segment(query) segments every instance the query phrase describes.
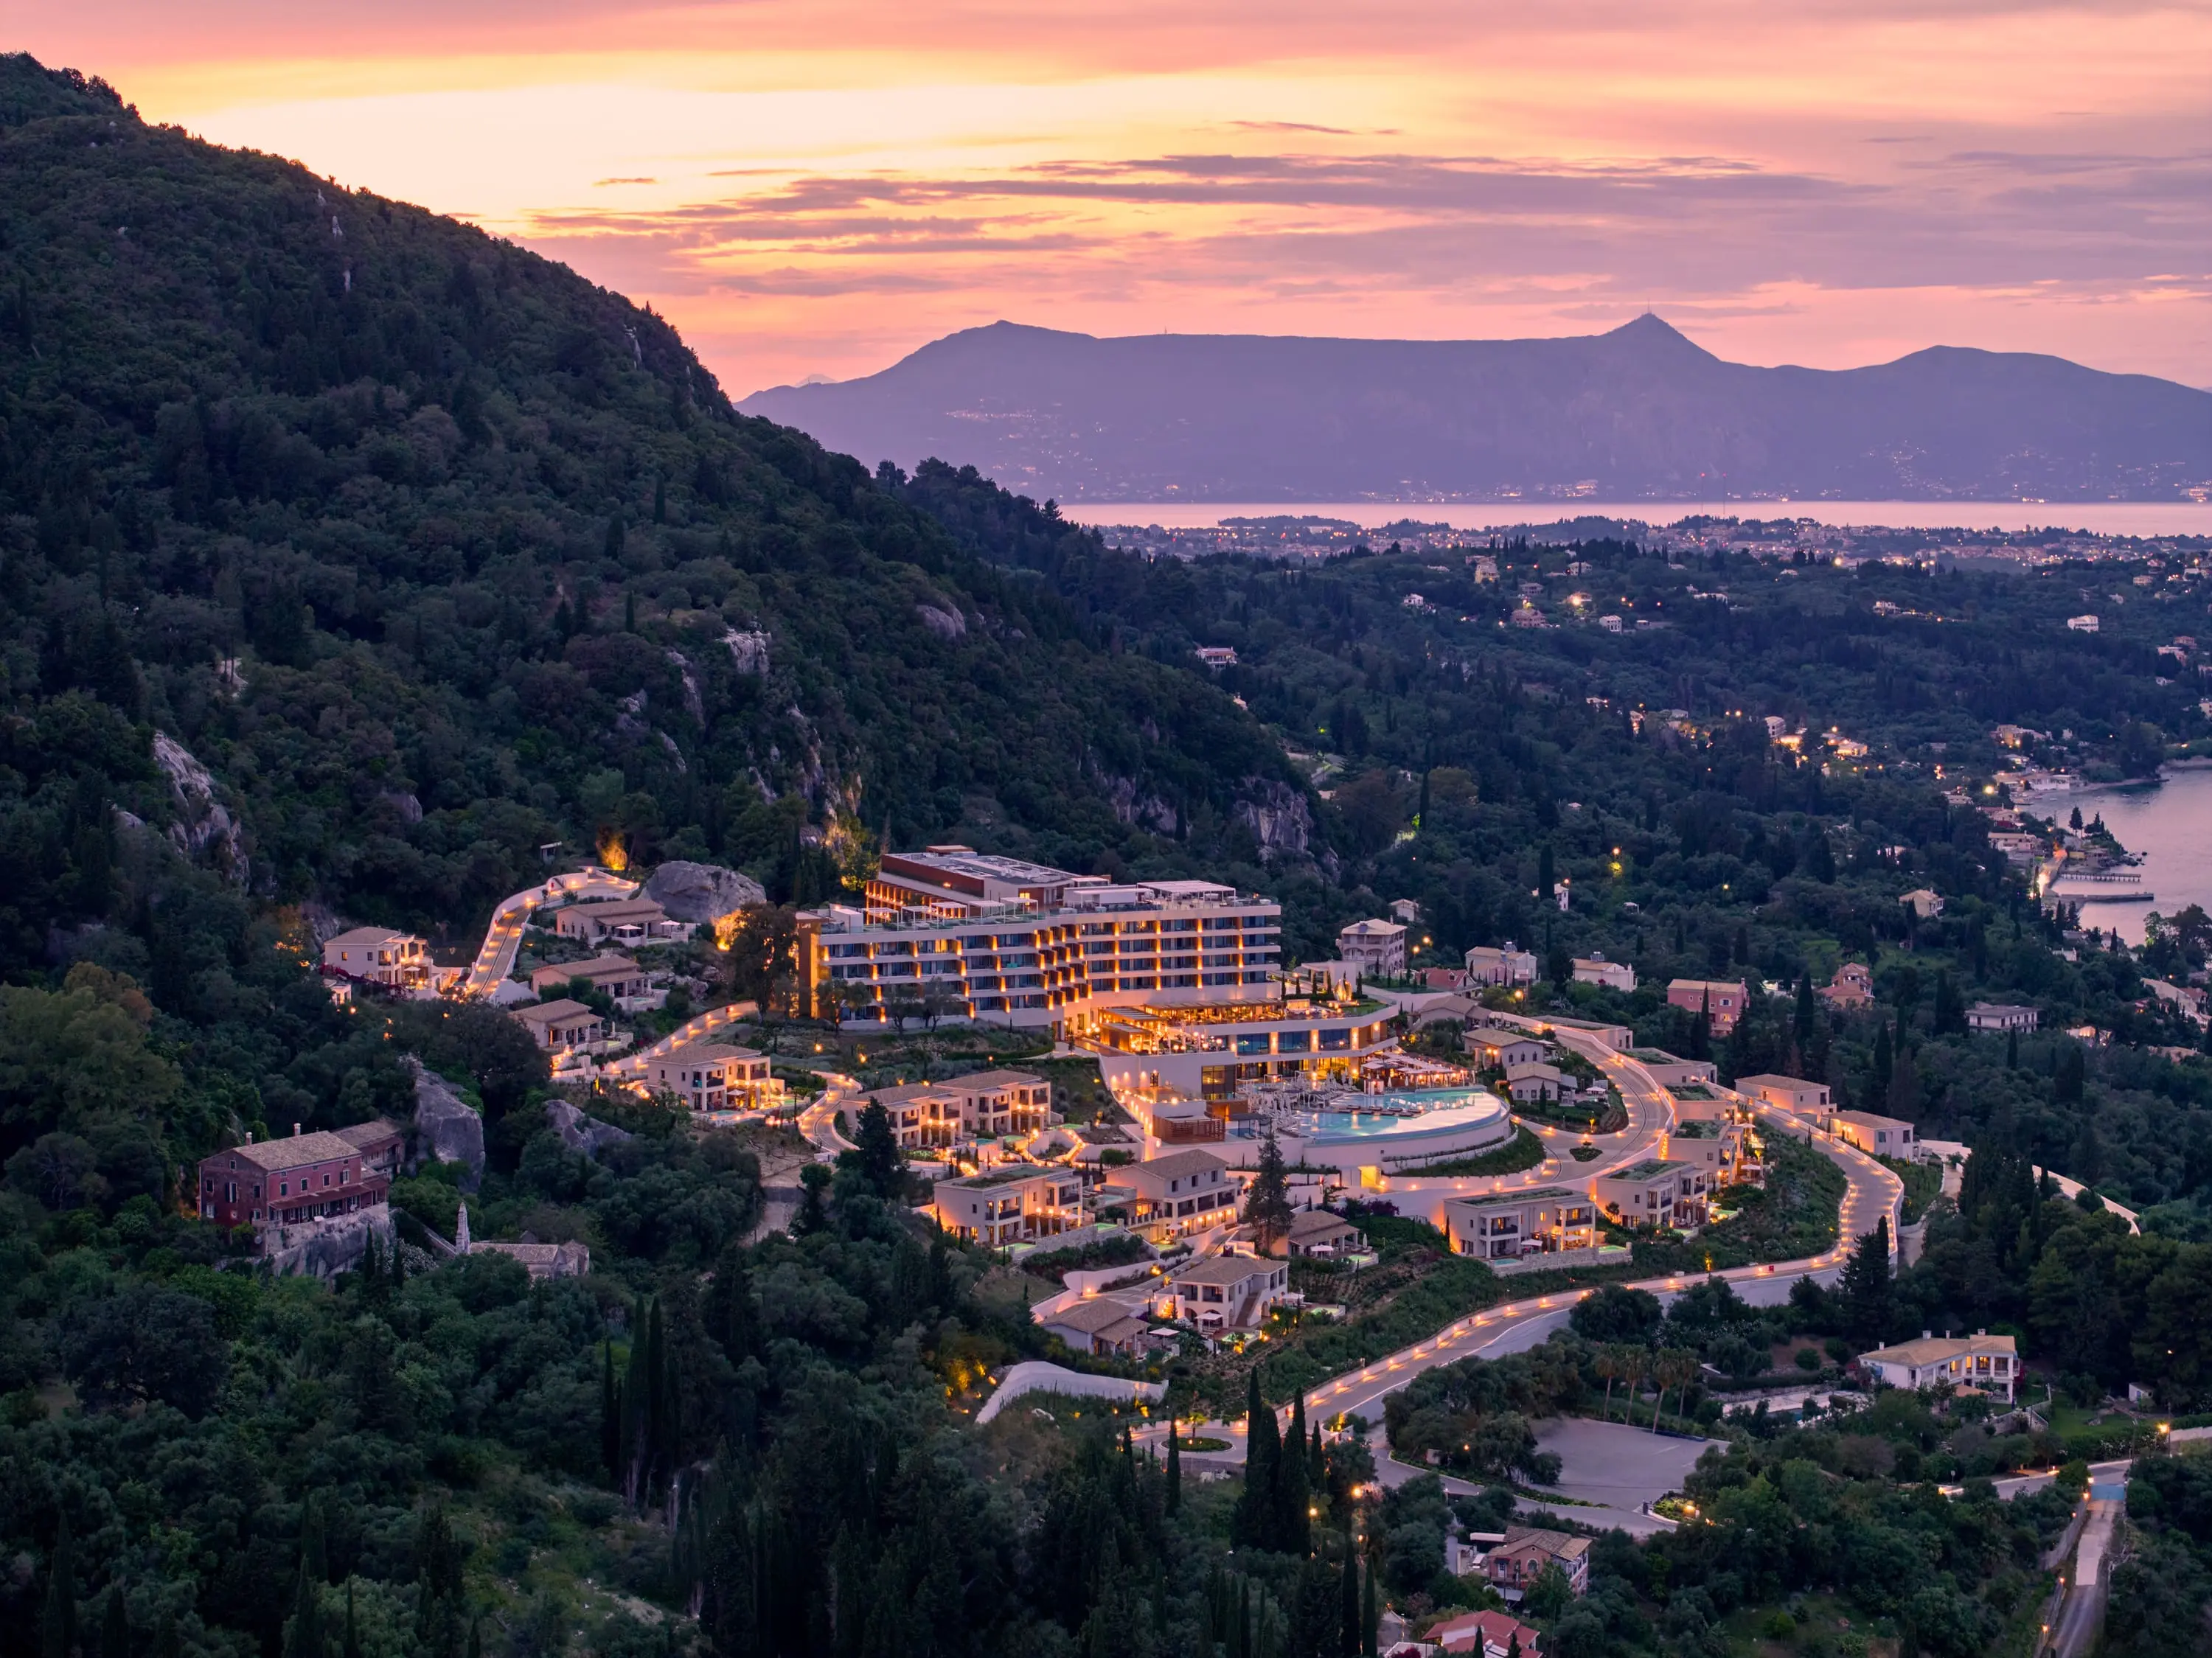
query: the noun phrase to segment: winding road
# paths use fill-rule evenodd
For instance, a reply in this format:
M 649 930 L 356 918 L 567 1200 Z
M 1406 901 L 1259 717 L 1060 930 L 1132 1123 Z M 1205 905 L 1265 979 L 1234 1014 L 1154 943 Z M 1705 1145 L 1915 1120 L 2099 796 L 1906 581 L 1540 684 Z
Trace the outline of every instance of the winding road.
M 523 932 L 531 914 L 541 906 L 562 904 L 583 898 L 626 898 L 639 890 L 639 884 L 595 867 L 553 877 L 544 883 L 510 896 L 495 908 L 477 957 L 453 993 L 464 998 L 489 998 L 512 972 Z
M 1522 1298 L 1463 1317 L 1425 1339 L 1318 1385 L 1304 1396 L 1308 1418 L 1322 1421 L 1355 1413 L 1370 1421 L 1380 1419 L 1382 1401 L 1428 1369 L 1474 1357 L 1496 1357 L 1535 1347 L 1566 1321 L 1575 1305 L 1596 1291 L 1586 1289 Z M 1746 1302 L 1767 1306 L 1782 1302 L 1799 1276 L 1829 1282 L 1838 1276 L 1855 1242 L 1888 1217 L 1893 1259 L 1904 1195 L 1901 1180 L 1877 1161 L 1844 1143 L 1814 1135 L 1790 1114 L 1754 1102 L 1752 1108 L 1773 1133 L 1808 1138 L 1844 1173 L 1848 1183 L 1838 1212 L 1838 1241 L 1832 1247 L 1808 1258 L 1698 1273 L 1661 1275 L 1630 1282 L 1628 1287 L 1649 1291 L 1666 1301 L 1711 1277 L 1726 1280 Z M 1599 1066 L 1620 1089 L 1632 1118 L 1626 1145 L 1575 1171 L 1580 1180 L 1647 1156 L 1674 1121 L 1671 1098 L 1643 1065 L 1574 1032 L 1559 1031 L 1559 1039 Z M 1443 1195 L 1534 1183 L 1540 1171 L 1523 1175 L 1419 1182 L 1419 1189 L 1449 1188 Z M 1157 1441 L 1166 1430 L 1166 1424 L 1149 1424 L 1141 1436 Z M 1416 1181 L 1392 1180 L 1392 1193 L 1406 1191 Z M 1241 1437 L 1245 1429 L 1240 1423 L 1226 1430 Z M 1226 1459 L 1241 1459 L 1241 1443 Z

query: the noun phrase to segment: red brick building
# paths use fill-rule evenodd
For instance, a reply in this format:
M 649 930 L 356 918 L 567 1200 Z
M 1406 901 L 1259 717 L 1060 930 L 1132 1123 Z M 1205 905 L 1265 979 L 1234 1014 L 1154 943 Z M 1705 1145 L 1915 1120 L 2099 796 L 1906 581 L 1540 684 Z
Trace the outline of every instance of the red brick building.
M 199 1168 L 199 1207 L 203 1218 L 228 1229 L 251 1225 L 255 1230 L 381 1206 L 387 1201 L 391 1176 L 374 1165 L 373 1154 L 338 1133 L 300 1133 L 296 1127 L 292 1138 L 239 1145 L 202 1160 Z

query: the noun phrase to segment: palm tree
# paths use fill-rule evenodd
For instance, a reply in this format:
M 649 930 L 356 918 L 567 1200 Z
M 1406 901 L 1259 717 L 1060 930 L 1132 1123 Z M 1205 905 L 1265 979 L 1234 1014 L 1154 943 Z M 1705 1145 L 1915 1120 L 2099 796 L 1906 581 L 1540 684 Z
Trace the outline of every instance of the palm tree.
M 1694 1352 L 1679 1349 L 1666 1349 L 1655 1355 L 1653 1370 L 1659 1384 L 1658 1403 L 1655 1405 L 1653 1430 L 1656 1433 L 1665 1393 L 1671 1388 L 1680 1386 L 1685 1389 L 1698 1373 L 1698 1364 Z
M 1619 1349 L 1615 1344 L 1602 1344 L 1597 1349 L 1592 1361 L 1594 1371 L 1606 1381 L 1606 1396 L 1603 1419 L 1609 1420 L 1610 1394 L 1614 1382 L 1622 1373 Z
M 1626 1412 L 1628 1422 L 1632 1425 L 1635 1394 L 1650 1370 L 1651 1355 L 1648 1349 L 1630 1343 L 1620 1347 L 1616 1359 L 1622 1377 L 1627 1384 Z

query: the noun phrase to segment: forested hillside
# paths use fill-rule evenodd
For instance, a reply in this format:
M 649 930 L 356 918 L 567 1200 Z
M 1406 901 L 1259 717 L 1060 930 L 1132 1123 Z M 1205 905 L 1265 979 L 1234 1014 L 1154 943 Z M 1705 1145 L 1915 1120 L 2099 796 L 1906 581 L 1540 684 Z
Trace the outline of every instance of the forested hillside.
M 755 1145 L 656 1124 L 591 1160 L 547 1125 L 544 1060 L 517 1024 L 486 1009 L 337 1009 L 313 976 L 303 905 L 472 943 L 496 898 L 542 875 L 541 845 L 742 862 L 785 898 L 833 893 L 877 842 L 963 832 L 1065 859 L 1182 858 L 1178 827 L 1296 781 L 1273 740 L 1218 687 L 1128 653 L 1030 580 L 987 565 L 932 518 L 799 435 L 738 416 L 665 323 L 543 259 L 456 223 L 138 120 L 105 85 L 0 58 L 0 1651 L 11 1658 L 436 1658 L 678 1652 L 709 1633 L 723 1652 L 1068 1650 L 1097 1598 L 1158 1581 L 1160 1491 L 1114 1458 L 1074 1464 L 1054 1442 L 990 1487 L 955 1454 L 945 1399 L 1039 1340 L 981 1260 L 927 1248 L 866 1178 L 846 1174 L 795 1240 L 734 1248 L 762 1214 Z M 194 1218 L 179 1166 L 240 1136 L 408 1113 L 416 1058 L 459 1082 L 488 1124 L 481 1212 L 592 1246 L 592 1277 L 534 1289 L 497 1258 L 420 1276 L 374 1260 L 339 1288 L 228 1269 L 236 1246 Z M 1073 533 L 1021 505 L 1024 534 Z
M 17 856 L 0 962 L 17 969 L 46 957 L 51 932 L 104 912 L 109 802 L 161 827 L 178 815 L 150 756 L 149 728 L 169 733 L 205 767 L 240 830 L 219 849 L 255 898 L 320 898 L 356 915 L 459 934 L 538 868 L 542 842 L 584 850 L 611 830 L 637 861 L 685 853 L 781 866 L 783 885 L 836 878 L 794 869 L 799 823 L 838 826 L 844 854 L 885 830 L 911 841 L 978 827 L 1084 859 L 1125 841 L 1132 823 L 1231 812 L 1240 787 L 1284 775 L 1272 742 L 1212 687 L 1112 652 L 1051 596 L 968 557 L 936 524 L 799 435 L 739 416 L 666 323 L 543 259 L 447 220 L 137 121 L 103 87 L 58 78 L 20 57 L 0 66 L 0 470 L 9 786 L 0 835 Z
M 2138 1380 L 2178 1406 L 2212 1404 L 2203 1292 L 2211 1260 L 2212 1084 L 2142 979 L 2201 970 L 2212 928 L 2185 916 L 2138 953 L 2065 936 L 1934 772 L 1987 773 L 1990 719 L 2036 716 L 2115 771 L 2153 762 L 2205 728 L 2152 637 L 2171 609 L 2147 600 L 2101 638 L 2047 637 L 2087 572 L 2033 592 L 1903 574 L 1678 568 L 1632 546 L 1498 550 L 1507 580 L 1616 592 L 1652 629 L 1518 629 L 1468 563 L 1369 554 L 1310 568 L 1133 560 L 954 465 L 868 471 L 730 407 L 666 324 L 540 258 L 453 222 L 139 121 L 99 82 L 0 58 L 0 830 L 12 875 L 0 907 L 0 1658 L 505 1658 L 1006 1654 L 1334 1658 L 1370 1643 L 1377 1590 L 1415 1612 L 1487 1597 L 1442 1570 L 1450 1502 L 1425 1478 L 1376 1498 L 1363 1446 L 1283 1446 L 1267 1482 L 1186 1485 L 1096 1419 L 969 1416 L 1009 1362 L 1057 1351 L 1027 1316 L 1034 1281 L 918 1224 L 895 1155 L 847 1157 L 780 1232 L 764 1232 L 763 1134 L 704 1131 L 619 1099 L 586 1100 L 634 1132 L 587 1156 L 549 1117 L 544 1054 L 489 1007 L 331 1002 L 307 965 L 331 913 L 471 944 L 495 900 L 542 873 L 541 847 L 733 861 L 790 901 L 837 895 L 880 845 L 953 836 L 1104 872 L 1200 873 L 1282 894 L 1291 957 L 1328 954 L 1339 924 L 1413 897 L 1428 960 L 1514 937 L 1545 960 L 1530 1005 L 1576 1006 L 1696 1049 L 1709 1034 L 1653 988 L 1677 972 L 1775 981 L 1717 1059 L 1831 1078 L 1844 1096 L 1972 1139 L 1988 1152 L 1912 1274 L 1765 1316 L 1711 1293 L 1630 1333 L 1752 1375 L 1775 1337 L 1863 1339 L 1967 1318 L 2020 1327 L 2032 1362 L 2081 1399 Z M 1760 1424 L 1692 1480 L 1717 1527 L 1596 1550 L 1590 1598 L 1531 1597 L 1551 1655 L 1706 1651 L 1776 1627 L 1963 1655 L 2027 1632 L 2061 1504 L 1948 1503 L 1913 1472 L 1987 1473 L 2058 1448 L 1897 1403 L 1831 1427 Z M 422 1062 L 483 1114 L 483 1230 L 589 1244 L 589 1277 L 531 1284 L 511 1260 L 374 1256 L 334 1284 L 259 1275 L 192 1210 L 179 1169 L 242 1136 L 406 1114 Z M 1441 1443 L 1520 1442 L 1526 1409 L 1611 1410 L 1613 1360 L 1577 1337 L 1517 1366 L 1455 1372 Z M 2030 1156 L 2148 1205 L 2145 1236 L 2037 1194 Z M 2033 999 L 2047 1029 L 2014 1045 L 1960 1029 L 1975 993 Z M 1862 735 L 1864 765 L 1778 749 L 1760 714 Z M 1875 1007 L 1831 1014 L 1809 987 L 1850 955 L 1875 968 Z M 2202 1586 L 2190 1481 L 2166 1494 L 2177 1597 Z M 1630 996 L 1569 983 L 1571 956 L 1601 948 L 1644 977 Z M 416 1170 L 401 1207 L 457 1219 L 459 1163 Z M 1425 1228 L 1390 1218 L 1394 1272 L 1433 1268 Z M 1513 1500 L 1496 1485 L 1456 1516 L 1487 1529 Z M 1191 655 L 1202 642 L 1240 650 L 1218 678 Z M 1923 920 L 1897 901 L 1925 885 L 1947 906 Z M 1462 1260 L 1455 1293 L 1504 1295 Z M 1534 1367 L 1543 1397 L 1495 1406 Z M 1711 1423 L 1702 1382 L 1672 1403 Z

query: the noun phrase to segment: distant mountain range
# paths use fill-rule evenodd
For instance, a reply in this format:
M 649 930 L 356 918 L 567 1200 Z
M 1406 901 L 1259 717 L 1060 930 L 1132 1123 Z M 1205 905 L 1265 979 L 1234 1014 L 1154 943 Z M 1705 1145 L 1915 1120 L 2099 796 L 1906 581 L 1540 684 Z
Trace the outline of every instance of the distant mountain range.
M 1320 501 L 1434 496 L 1698 500 L 1724 493 L 1850 499 L 2169 499 L 2212 481 L 2212 393 L 2148 376 L 2102 373 L 2053 356 L 1932 347 L 1887 364 L 1839 372 L 1725 362 L 1649 314 L 1601 336 L 1511 341 L 1406 341 L 1169 334 L 1105 338 L 1001 322 L 948 336 L 866 379 L 763 391 L 741 403 L 743 410 L 805 429 L 830 449 L 909 467 L 927 456 L 968 464 L 1022 494 L 1069 501 Z

